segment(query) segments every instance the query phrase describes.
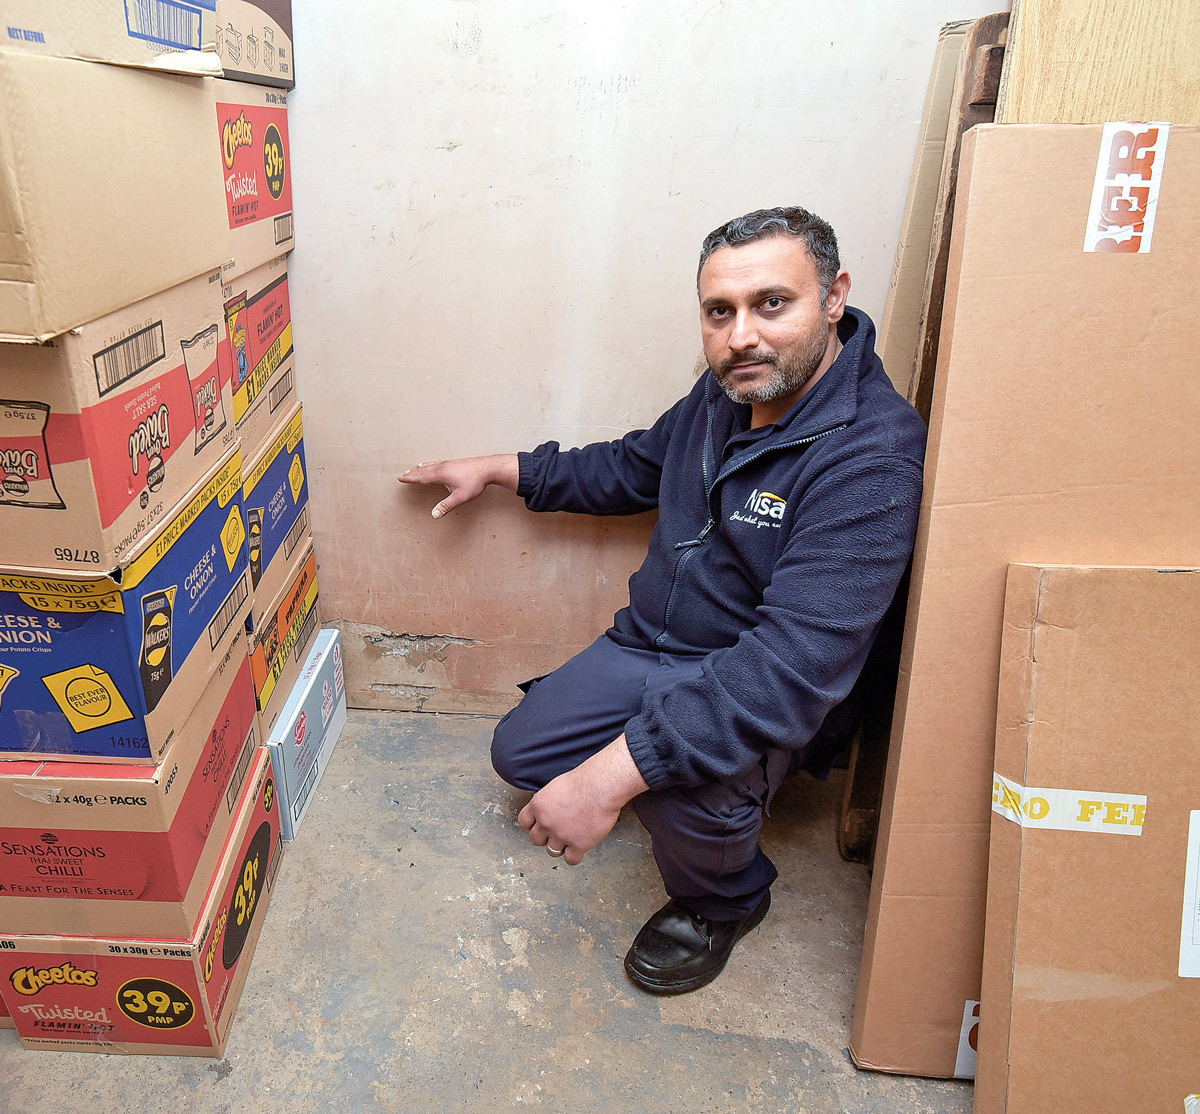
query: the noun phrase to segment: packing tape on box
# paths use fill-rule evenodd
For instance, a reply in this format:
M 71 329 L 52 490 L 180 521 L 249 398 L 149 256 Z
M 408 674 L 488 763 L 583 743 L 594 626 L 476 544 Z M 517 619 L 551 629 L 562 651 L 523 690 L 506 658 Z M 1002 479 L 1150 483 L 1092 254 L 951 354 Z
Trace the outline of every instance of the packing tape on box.
M 992 811 L 1024 827 L 1134 835 L 1142 834 L 1147 806 L 1147 796 L 1131 794 L 1086 792 L 1056 788 L 1027 788 L 994 772 L 992 803 Z

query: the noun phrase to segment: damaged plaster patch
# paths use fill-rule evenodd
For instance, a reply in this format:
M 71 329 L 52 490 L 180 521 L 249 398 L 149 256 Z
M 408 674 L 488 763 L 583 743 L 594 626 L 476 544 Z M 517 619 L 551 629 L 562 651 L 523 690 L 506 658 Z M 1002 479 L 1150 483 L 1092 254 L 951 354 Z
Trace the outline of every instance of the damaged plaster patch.
M 404 700 L 410 700 L 416 703 L 416 711 L 423 711 L 425 702 L 437 692 L 436 688 L 429 686 L 418 686 L 402 684 L 374 683 L 371 687 L 371 691 L 385 693 Z
M 376 634 L 364 634 L 364 641 L 378 647 L 381 656 L 394 656 L 403 658 L 420 673 L 430 661 L 445 662 L 445 649 L 449 646 L 475 647 L 476 640 L 447 635 L 421 635 L 381 631 Z M 378 690 L 382 686 L 372 686 Z

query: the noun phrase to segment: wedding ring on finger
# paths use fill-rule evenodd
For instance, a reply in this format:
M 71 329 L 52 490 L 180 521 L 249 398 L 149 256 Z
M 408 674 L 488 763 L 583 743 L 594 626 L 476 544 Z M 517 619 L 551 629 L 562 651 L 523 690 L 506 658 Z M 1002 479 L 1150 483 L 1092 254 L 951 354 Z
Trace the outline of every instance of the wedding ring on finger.
M 547 853 L 554 858 L 562 857 L 565 853 L 566 848 L 558 849 L 552 848 L 548 843 L 546 846 Z

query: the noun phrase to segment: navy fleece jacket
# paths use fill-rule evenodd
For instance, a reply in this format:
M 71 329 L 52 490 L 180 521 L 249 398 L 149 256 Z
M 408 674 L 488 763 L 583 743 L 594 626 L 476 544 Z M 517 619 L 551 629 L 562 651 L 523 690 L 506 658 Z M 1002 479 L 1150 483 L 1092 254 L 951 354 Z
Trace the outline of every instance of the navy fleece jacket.
M 925 428 L 915 410 L 895 392 L 874 350 L 874 326 L 863 312 L 848 308 L 838 328 L 844 349 L 813 389 L 776 424 L 750 430 L 751 406 L 730 402 L 710 371 L 649 429 L 634 431 L 617 441 L 563 451 L 552 441 L 519 456 L 519 492 L 531 509 L 624 515 L 658 507 L 647 558 L 630 580 L 630 604 L 616 614 L 609 636 L 624 646 L 704 656 L 701 675 L 648 698 L 624 730 L 631 755 L 652 790 L 734 778 L 773 748 L 804 749 L 831 710 L 849 694 L 912 554 L 921 492 Z

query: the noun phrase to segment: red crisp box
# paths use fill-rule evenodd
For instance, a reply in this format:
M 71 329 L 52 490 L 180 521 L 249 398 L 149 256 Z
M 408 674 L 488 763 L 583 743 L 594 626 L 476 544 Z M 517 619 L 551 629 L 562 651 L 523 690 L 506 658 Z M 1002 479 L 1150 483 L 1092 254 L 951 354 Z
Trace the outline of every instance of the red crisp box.
M 43 345 L 4 345 L 0 351 L 0 564 L 31 569 L 107 572 L 117 566 L 232 447 L 236 434 L 229 370 L 221 354 L 227 347 L 219 275 L 214 271 L 90 322 Z
M 216 85 L 217 126 L 233 259 L 222 271 L 223 282 L 230 281 L 290 251 L 294 245 L 290 156 L 285 91 L 240 82 L 217 80 Z
M 70 937 L 8 935 L 0 939 L 0 990 L 25 1048 L 112 1053 L 222 1056 L 262 924 L 282 852 L 274 785 L 268 752 L 256 748 L 250 779 L 194 935 L 180 940 L 141 936 Z
M 218 669 L 159 766 L 26 761 L 0 762 L 0 923 L 8 932 L 95 935 L 150 935 L 184 938 L 193 932 L 252 761 L 261 742 L 253 681 L 244 635 L 239 633 L 227 659 Z

